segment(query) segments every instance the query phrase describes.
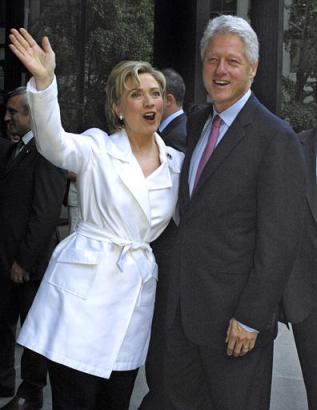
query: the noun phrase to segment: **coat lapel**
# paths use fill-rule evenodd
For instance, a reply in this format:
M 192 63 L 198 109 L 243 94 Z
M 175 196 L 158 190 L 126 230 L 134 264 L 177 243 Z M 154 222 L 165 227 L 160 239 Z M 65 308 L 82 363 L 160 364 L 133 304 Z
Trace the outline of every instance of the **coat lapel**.
M 312 131 L 304 132 L 299 135 L 300 141 L 303 146 L 306 159 L 308 167 L 307 168 L 307 177 L 308 181 L 307 188 L 307 200 L 311 209 L 314 218 L 317 224 L 317 200 L 316 177 L 316 164 L 317 142 L 317 134 L 316 130 Z
M 114 165 L 117 173 L 125 186 L 131 193 L 142 210 L 149 224 L 151 220 L 150 207 L 148 196 L 148 191 L 145 183 L 141 183 L 139 182 L 145 178 L 137 161 L 132 152 L 126 132 L 122 128 L 122 130 L 114 134 L 109 138 L 106 146 L 108 154 L 115 158 Z

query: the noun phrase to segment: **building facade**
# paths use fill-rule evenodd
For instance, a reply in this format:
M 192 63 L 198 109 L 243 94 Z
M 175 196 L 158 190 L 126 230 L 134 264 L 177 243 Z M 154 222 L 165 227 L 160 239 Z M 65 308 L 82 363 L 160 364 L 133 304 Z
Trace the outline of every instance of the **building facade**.
M 260 42 L 260 65 L 253 87 L 254 92 L 270 110 L 286 117 L 295 128 L 301 129 L 317 125 L 316 112 L 317 91 L 316 80 L 316 52 L 312 52 L 311 47 L 317 35 L 312 23 L 317 14 L 317 0 L 140 0 L 136 1 L 128 0 L 67 0 L 1 0 L 0 5 L 0 104 L 3 100 L 5 93 L 26 81 L 27 75 L 7 47 L 9 27 L 26 27 L 38 38 L 47 33 L 57 51 L 57 63 L 63 112 L 67 122 L 78 125 L 76 131 L 95 125 L 105 128 L 103 110 L 104 84 L 112 66 L 121 59 L 143 59 L 151 61 L 159 68 L 173 67 L 184 77 L 187 88 L 185 108 L 206 102 L 206 94 L 202 84 L 199 45 L 201 36 L 209 19 L 220 14 L 234 14 L 247 19 L 257 32 Z M 298 12 L 301 18 L 294 22 Z

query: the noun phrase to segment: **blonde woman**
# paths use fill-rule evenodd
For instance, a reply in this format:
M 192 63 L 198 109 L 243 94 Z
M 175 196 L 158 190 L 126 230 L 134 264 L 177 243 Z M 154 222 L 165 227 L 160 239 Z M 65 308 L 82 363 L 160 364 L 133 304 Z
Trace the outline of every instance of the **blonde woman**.
M 119 63 L 110 74 L 107 85 L 107 114 L 115 132 L 109 136 L 99 129 L 92 128 L 82 136 L 64 132 L 61 123 L 55 75 L 55 56 L 47 38 L 43 39 L 41 48 L 25 29 L 13 30 L 10 35 L 11 49 L 33 76 L 28 85 L 28 94 L 33 120 L 33 131 L 41 154 L 58 166 L 76 173 L 82 218 L 75 232 L 59 244 L 54 253 L 36 298 L 20 334 L 19 343 L 43 355 L 48 358 L 54 410 L 121 410 L 128 409 L 130 397 L 138 368 L 144 363 L 148 347 L 157 279 L 157 266 L 149 243 L 159 236 L 173 215 L 176 206 L 179 178 L 183 154 L 165 145 L 156 132 L 161 120 L 165 83 L 164 76 L 147 63 L 130 61 Z

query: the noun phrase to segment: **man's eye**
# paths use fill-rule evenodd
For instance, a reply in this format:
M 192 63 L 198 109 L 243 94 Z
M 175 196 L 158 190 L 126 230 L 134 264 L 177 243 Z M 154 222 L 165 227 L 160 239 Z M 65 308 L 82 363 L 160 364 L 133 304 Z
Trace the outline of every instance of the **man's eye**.
M 217 58 L 213 57 L 210 57 L 210 59 L 209 57 L 207 61 L 212 64 L 218 63 L 217 62 Z

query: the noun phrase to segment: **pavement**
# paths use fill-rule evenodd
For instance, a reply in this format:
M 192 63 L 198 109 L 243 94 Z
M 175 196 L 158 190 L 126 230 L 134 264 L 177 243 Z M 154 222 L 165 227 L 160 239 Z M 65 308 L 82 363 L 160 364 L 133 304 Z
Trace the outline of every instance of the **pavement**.
M 292 333 L 284 325 L 280 325 L 278 336 L 275 342 L 274 353 L 273 378 L 271 404 L 270 410 L 308 410 L 303 380 Z M 131 399 L 130 410 L 136 410 L 147 390 L 144 371 L 144 368 L 141 368 L 137 378 L 134 391 Z M 52 410 L 50 387 L 47 386 L 44 393 L 45 399 L 43 410 Z M 21 348 L 17 346 L 16 354 L 17 385 L 20 381 L 20 366 Z M 0 406 L 2 406 L 10 399 L 0 399 Z M 244 410 L 242 409 L 233 409 L 236 410 Z

